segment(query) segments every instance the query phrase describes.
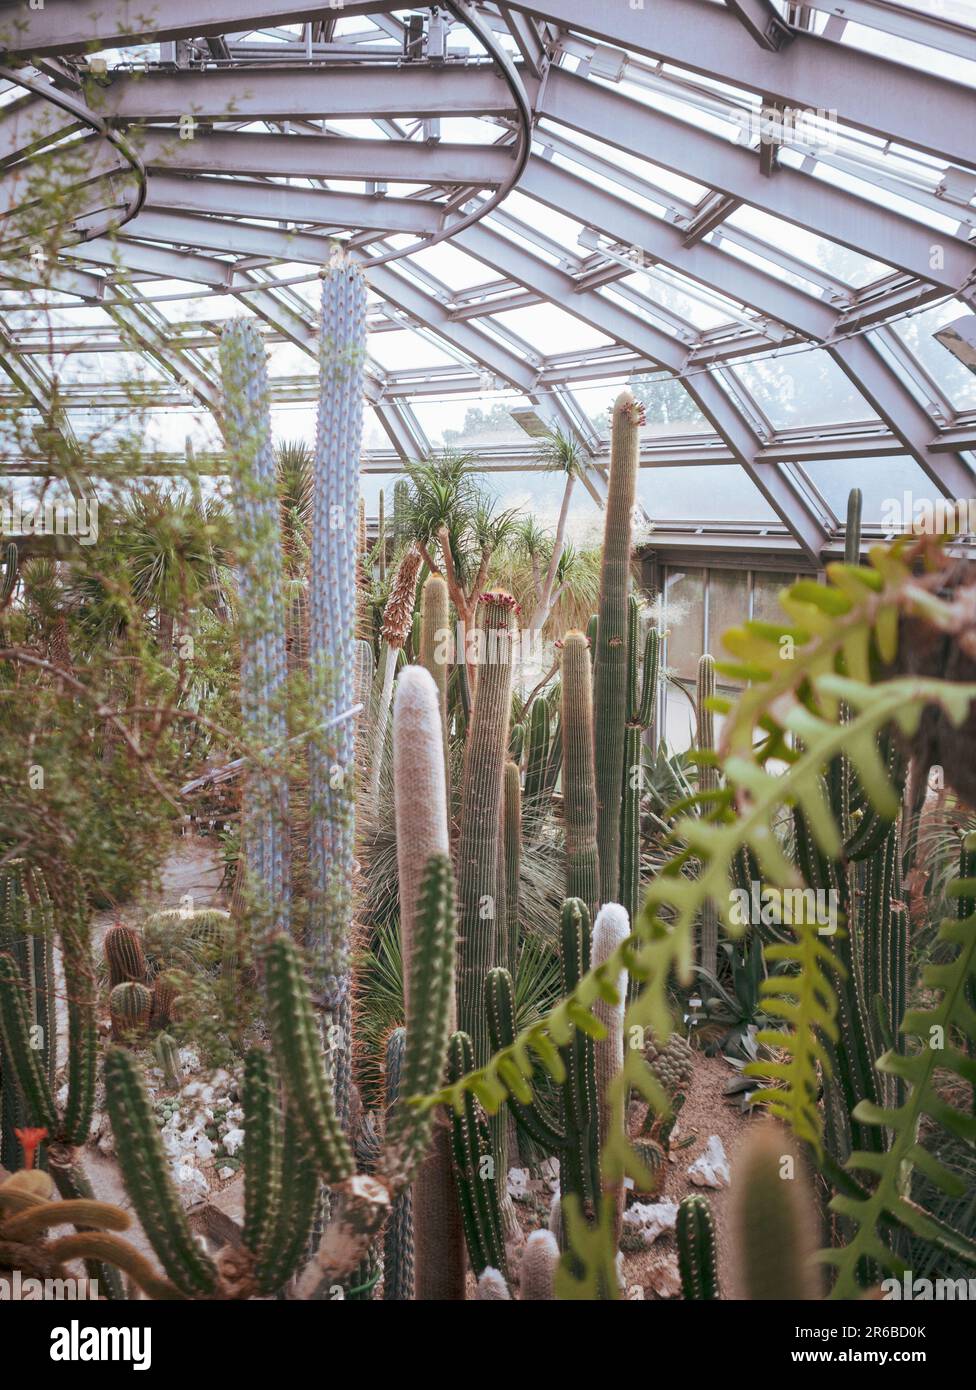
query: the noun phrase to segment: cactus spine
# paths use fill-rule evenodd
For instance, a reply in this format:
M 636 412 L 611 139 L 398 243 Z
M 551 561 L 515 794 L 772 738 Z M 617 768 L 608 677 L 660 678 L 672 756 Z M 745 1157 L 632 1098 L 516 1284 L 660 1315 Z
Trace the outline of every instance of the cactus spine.
M 598 857 L 591 662 L 588 641 L 581 632 L 568 632 L 563 640 L 561 687 L 561 728 L 563 752 L 563 799 L 566 853 L 566 895 L 582 899 L 591 914 L 595 914 L 601 901 Z
M 679 1266 L 683 1296 L 686 1300 L 703 1301 L 717 1300 L 719 1296 L 716 1263 L 716 1247 L 714 1221 L 709 1203 L 703 1195 L 690 1194 L 679 1203 L 676 1226 Z
M 714 715 L 709 703 L 715 694 L 715 663 L 711 655 L 705 654 L 699 659 L 697 675 L 697 699 L 696 703 L 697 725 L 697 751 L 703 756 L 699 763 L 698 783 L 700 792 L 706 794 L 717 790 L 719 782 L 718 770 L 713 761 L 715 748 Z M 714 975 L 717 970 L 718 938 L 718 917 L 714 903 L 709 900 L 703 905 L 699 930 L 699 965 Z M 711 802 L 704 802 L 701 809 L 704 815 L 713 808 Z
M 476 698 L 468 736 L 462 794 L 458 851 L 458 883 L 460 948 L 458 994 L 458 1009 L 461 1028 L 470 1035 L 477 1065 L 488 1061 L 489 1047 L 484 1008 L 484 982 L 487 971 L 496 963 L 499 923 L 496 916 L 499 822 L 511 700 L 513 598 L 503 594 L 486 594 L 481 601 L 484 660 L 480 666 Z
M 499 1186 L 501 1175 L 496 1172 L 490 1125 L 480 1102 L 470 1092 L 465 1092 L 460 1109 L 452 1117 L 452 1147 L 455 1181 L 469 1257 L 475 1273 L 479 1278 L 488 1267 L 505 1273 L 505 1250 Z M 464 1032 L 456 1032 L 451 1039 L 448 1054 L 448 1075 L 452 1084 L 475 1067 L 472 1040 Z
M 406 667 L 397 682 L 393 714 L 394 800 L 396 818 L 401 940 L 404 965 L 404 987 L 406 1015 L 425 1027 L 422 1013 L 427 983 L 415 973 L 424 968 L 418 949 L 423 924 L 421 898 L 422 876 L 431 859 L 445 859 L 450 849 L 440 697 L 434 676 L 421 666 Z M 463 1232 L 454 1196 L 449 1121 L 439 1113 L 435 1120 L 430 1149 L 414 1183 L 413 1208 L 417 1296 L 421 1299 L 464 1299 Z M 445 979 L 445 1005 L 448 1031 L 455 1027 L 456 1007 L 452 964 Z
M 640 877 L 641 859 L 640 814 L 643 773 L 642 740 L 652 720 L 657 686 L 660 638 L 656 628 L 649 629 L 644 642 L 643 667 L 639 667 L 641 614 L 639 600 L 631 594 L 628 611 L 628 702 L 622 794 L 620 889 L 622 904 L 632 922 L 640 908 Z
M 110 992 L 109 1002 L 113 1039 L 117 1042 L 134 1041 L 142 1037 L 148 1029 L 153 1003 L 153 994 L 146 986 L 136 982 L 122 982 Z
M 220 346 L 228 461 L 241 550 L 240 581 L 242 615 L 241 700 L 245 732 L 251 744 L 251 770 L 245 800 L 242 837 L 252 900 L 260 921 L 262 936 L 288 927 L 290 844 L 287 770 L 282 764 L 282 750 L 288 736 L 284 700 L 287 675 L 284 593 L 276 467 L 272 448 L 265 348 L 256 321 L 239 317 L 226 324 Z
M 320 982 L 326 1006 L 347 1033 L 348 1015 L 346 996 L 354 866 L 354 792 L 355 725 L 349 713 L 356 699 L 356 553 L 365 352 L 366 285 L 360 269 L 341 259 L 323 272 L 321 337 L 319 354 L 320 388 L 316 434 L 310 592 L 310 679 L 322 721 L 338 721 L 310 743 L 310 946 L 324 978 Z M 347 1047 L 338 1051 L 337 1096 L 340 1114 L 344 1114 L 348 1096 Z
M 644 412 L 629 390 L 620 394 L 613 406 L 612 453 L 606 510 L 597 636 L 594 659 L 594 710 L 597 816 L 600 886 L 603 897 L 611 901 L 619 889 L 621 796 L 624 767 L 627 711 L 627 630 L 633 508 L 635 504 L 638 461 L 639 431 Z

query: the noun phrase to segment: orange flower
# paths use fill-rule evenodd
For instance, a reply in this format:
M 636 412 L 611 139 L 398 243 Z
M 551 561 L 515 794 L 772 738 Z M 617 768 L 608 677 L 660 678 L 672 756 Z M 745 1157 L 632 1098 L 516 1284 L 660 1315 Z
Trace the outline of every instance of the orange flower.
M 24 1168 L 29 1169 L 34 1168 L 34 1157 L 37 1148 L 42 1141 L 48 1138 L 48 1132 L 46 1128 L 33 1128 L 14 1129 L 15 1136 L 21 1144 L 24 1152 Z

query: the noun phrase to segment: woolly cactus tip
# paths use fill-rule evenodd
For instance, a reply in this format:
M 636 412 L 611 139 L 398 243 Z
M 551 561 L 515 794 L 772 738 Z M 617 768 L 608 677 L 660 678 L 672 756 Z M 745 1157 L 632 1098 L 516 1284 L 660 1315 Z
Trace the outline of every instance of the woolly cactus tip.
M 591 949 L 592 964 L 601 964 L 630 934 L 630 923 L 628 911 L 618 903 L 605 903 L 598 913 L 594 924 Z
M 614 416 L 621 416 L 630 423 L 637 426 L 643 426 L 646 422 L 646 412 L 644 404 L 636 400 L 633 394 L 628 388 L 619 394 L 614 403 L 613 410 Z
M 476 1299 L 480 1301 L 511 1301 L 511 1295 L 506 1282 L 501 1272 L 490 1266 L 484 1269 L 478 1281 Z
M 406 709 L 411 706 L 429 706 L 431 702 L 437 703 L 438 695 L 436 682 L 428 670 L 421 665 L 411 664 L 403 669 L 397 679 L 394 701 L 394 710 Z
M 521 612 L 521 607 L 513 596 L 503 591 L 487 591 L 479 594 L 479 602 L 486 605 L 493 605 L 505 607 L 518 616 Z

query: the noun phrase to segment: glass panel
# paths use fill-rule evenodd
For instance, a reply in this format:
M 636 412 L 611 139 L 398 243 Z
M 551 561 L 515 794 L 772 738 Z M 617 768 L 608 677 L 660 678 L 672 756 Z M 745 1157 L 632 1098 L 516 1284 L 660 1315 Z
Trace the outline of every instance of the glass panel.
M 693 691 L 689 691 L 685 685 L 678 686 L 669 682 L 665 688 L 665 727 L 664 734 L 669 750 L 675 753 L 683 752 L 693 747 L 695 741 L 696 725 L 693 701 Z
M 787 621 L 780 606 L 778 596 L 782 589 L 792 584 L 796 578 L 796 574 L 791 572 L 758 572 L 754 574 L 753 614 L 755 620 L 768 622 Z
M 741 625 L 749 617 L 748 571 L 740 570 L 710 569 L 709 574 L 708 599 L 708 649 L 717 661 L 728 657 L 721 640 L 722 635 L 727 629 Z M 744 683 L 720 674 L 718 680 L 721 685 L 739 687 Z
M 440 401 L 411 399 L 411 406 L 427 437 L 435 448 L 462 450 L 517 444 L 524 445 L 526 456 L 530 457 L 537 452 L 538 443 L 532 440 L 512 418 L 510 412 L 513 407 L 530 405 L 526 397 L 514 396 L 495 397 L 488 395 L 473 400 L 469 397 Z
M 516 509 L 524 519 L 529 517 L 542 528 L 555 529 L 566 483 L 562 475 L 554 472 L 492 471 L 479 476 L 479 481 L 485 492 L 497 499 L 499 510 Z M 566 538 L 578 548 L 600 546 L 603 534 L 603 511 L 593 500 L 580 481 L 574 484 L 566 528 Z
M 728 465 L 691 465 L 683 467 L 644 468 L 638 477 L 638 497 L 651 519 L 664 523 L 671 521 L 778 522 L 778 517 L 740 467 Z
M 698 661 L 703 651 L 704 605 L 704 569 L 679 570 L 669 567 L 665 571 L 665 623 L 668 634 L 666 648 L 666 664 L 674 675 L 692 680 L 696 679 Z
M 924 366 L 954 409 L 964 411 L 976 409 L 976 375 L 933 336 L 937 330 L 960 318 L 974 316 L 958 301 L 952 301 L 931 308 L 893 324 L 896 332 Z
M 862 491 L 862 519 L 865 524 L 889 524 L 893 513 L 892 503 L 896 503 L 907 513 L 911 509 L 904 506 L 906 492 L 913 500 L 932 499 L 939 495 L 933 483 L 914 460 L 899 456 L 884 456 L 875 458 L 851 458 L 804 463 L 802 467 L 842 524 L 846 516 L 847 500 L 853 483 Z
M 817 349 L 736 366 L 733 370 L 775 428 L 871 420 L 876 419 L 875 413 L 842 371 L 822 349 Z

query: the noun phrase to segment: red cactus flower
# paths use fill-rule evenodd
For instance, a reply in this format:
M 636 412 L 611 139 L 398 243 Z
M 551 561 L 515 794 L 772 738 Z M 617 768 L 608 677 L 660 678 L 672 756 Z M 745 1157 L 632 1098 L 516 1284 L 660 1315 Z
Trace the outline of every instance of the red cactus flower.
M 502 592 L 482 592 L 479 596 L 479 601 L 486 604 L 495 604 L 507 607 L 516 615 L 521 613 L 521 607 L 512 595 Z
M 15 1129 L 14 1132 L 23 1149 L 24 1157 L 24 1167 L 31 1170 L 34 1166 L 35 1152 L 42 1141 L 48 1138 L 48 1132 L 46 1128 L 28 1127 L 30 1128 Z

